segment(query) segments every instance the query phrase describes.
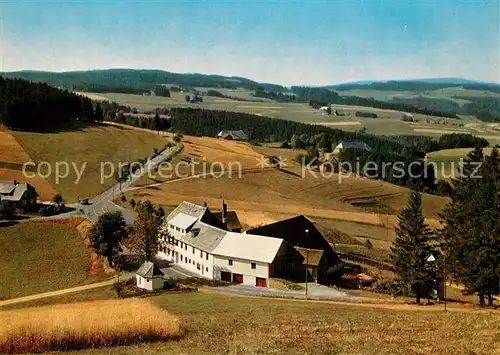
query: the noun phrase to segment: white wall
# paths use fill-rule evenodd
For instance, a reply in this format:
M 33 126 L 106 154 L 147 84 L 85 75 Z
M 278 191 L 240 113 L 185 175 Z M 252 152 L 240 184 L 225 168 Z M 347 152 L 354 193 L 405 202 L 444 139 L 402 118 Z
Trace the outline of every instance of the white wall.
M 169 228 L 168 231 L 175 240 L 175 244 L 170 244 L 166 241 L 162 240 L 160 242 L 160 252 L 158 252 L 157 257 L 177 264 L 181 267 L 204 278 L 213 279 L 213 265 L 214 259 L 212 255 L 195 247 L 193 252 L 193 246 L 179 240 L 183 233 Z M 167 248 L 167 252 L 163 252 L 163 247 Z M 200 267 L 198 270 L 198 263 Z
M 267 280 L 269 277 L 269 264 L 265 263 L 233 258 L 218 256 L 214 256 L 214 278 L 219 280 L 221 277 L 221 271 L 239 274 L 243 274 L 243 284 L 255 286 L 256 284 L 256 277 L 263 278 Z M 255 262 L 257 268 L 253 269 L 251 267 L 251 262 Z M 232 265 L 229 265 L 229 260 L 232 260 Z
M 150 291 L 155 290 L 162 289 L 164 285 L 163 277 L 156 277 L 152 279 L 147 279 L 141 276 L 137 275 L 136 276 L 136 286 L 143 289 L 150 290 Z

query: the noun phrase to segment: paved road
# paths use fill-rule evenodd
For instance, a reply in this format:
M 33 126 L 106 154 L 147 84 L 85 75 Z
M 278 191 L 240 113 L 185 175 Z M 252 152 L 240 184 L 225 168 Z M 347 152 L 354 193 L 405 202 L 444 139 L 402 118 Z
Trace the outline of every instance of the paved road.
M 113 279 L 81 286 L 59 290 L 42 293 L 23 297 L 16 298 L 0 301 L 0 307 L 15 304 L 21 303 L 62 295 L 79 292 L 111 285 L 116 282 L 117 278 L 113 278 Z M 120 282 L 135 277 L 135 273 L 125 273 L 120 276 Z
M 142 176 L 152 171 L 161 163 L 169 158 L 178 151 L 179 146 L 174 146 L 176 147 L 167 148 L 155 157 L 147 162 L 143 168 L 132 175 L 124 182 L 116 184 L 104 192 L 97 196 L 89 199 L 89 205 L 84 206 L 79 204 L 72 205 L 72 207 L 83 210 L 85 215 L 92 221 L 96 221 L 99 215 L 107 211 L 121 211 L 127 224 L 132 224 L 137 213 L 119 206 L 112 202 L 114 198 L 127 189 Z
M 275 297 L 296 298 L 305 299 L 305 291 L 294 291 L 282 290 L 245 285 L 233 285 L 235 286 L 221 287 L 204 287 L 209 290 L 218 292 L 241 295 L 260 296 Z M 323 300 L 352 301 L 360 302 L 363 301 L 373 301 L 373 299 L 349 295 L 329 287 L 316 284 L 310 284 L 309 286 L 307 299 Z

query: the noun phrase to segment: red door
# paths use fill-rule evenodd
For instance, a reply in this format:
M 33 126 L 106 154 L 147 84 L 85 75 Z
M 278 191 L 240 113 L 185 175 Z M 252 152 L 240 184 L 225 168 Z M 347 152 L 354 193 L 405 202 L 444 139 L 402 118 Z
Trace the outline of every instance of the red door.
M 267 280 L 265 278 L 261 278 L 257 277 L 256 280 L 256 286 L 261 287 L 267 287 Z
M 243 283 L 243 275 L 241 274 L 233 274 L 233 282 L 235 283 L 239 283 L 239 284 Z

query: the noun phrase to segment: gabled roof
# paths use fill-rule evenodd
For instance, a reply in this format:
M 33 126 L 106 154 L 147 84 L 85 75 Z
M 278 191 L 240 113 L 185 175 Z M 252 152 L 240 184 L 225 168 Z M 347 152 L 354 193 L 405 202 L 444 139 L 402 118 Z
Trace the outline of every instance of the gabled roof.
M 153 262 L 147 261 L 146 260 L 136 272 L 137 275 L 147 278 L 152 278 L 155 276 L 163 276 L 164 274 Z
M 284 239 L 289 245 L 295 247 L 299 246 L 305 248 L 316 249 L 323 250 L 329 263 L 337 263 L 339 259 L 337 254 L 332 247 L 319 231 L 313 223 L 304 216 L 300 215 L 295 217 L 259 227 L 246 232 L 249 234 L 254 234 Z
M 245 234 L 231 232 L 227 232 L 223 239 L 213 251 L 213 254 L 238 259 L 268 263 L 272 263 L 284 240 L 277 238 L 273 238 L 256 235 Z
M 180 212 L 174 217 L 170 220 L 169 219 L 168 223 L 185 230 L 192 226 L 198 219 L 197 217 L 191 216 L 186 214 L 182 212 Z
M 190 233 L 183 235 L 176 235 L 176 239 L 196 248 L 206 252 L 212 252 L 217 246 L 224 237 L 227 231 L 221 229 L 198 220 L 197 222 L 192 225 L 191 230 L 195 229 L 199 229 L 196 234 Z M 162 227 L 163 230 L 168 231 L 168 225 L 164 224 Z
M 223 131 L 219 132 L 218 137 L 220 137 L 224 138 L 230 135 L 233 139 L 242 140 L 248 140 L 248 136 L 246 135 L 244 131 L 240 130 L 221 130 Z
M 24 182 L 4 181 L 0 181 L 0 200 L 8 201 L 12 201 L 16 202 L 21 200 L 23 196 L 26 191 L 31 190 L 34 196 L 38 196 L 34 188 L 30 185 Z
M 227 224 L 227 228 L 229 231 L 233 231 L 239 229 L 241 230 L 242 227 L 236 212 L 234 211 L 227 211 L 226 216 Z M 214 216 L 222 223 L 222 212 L 213 212 Z
M 341 142 L 334 148 L 337 149 L 358 149 L 362 150 L 371 151 L 371 148 L 366 143 L 362 142 Z
M 171 220 L 180 213 L 186 214 L 186 215 L 190 216 L 195 217 L 199 219 L 203 216 L 207 209 L 206 207 L 201 206 L 185 201 L 184 201 L 178 205 L 167 217 L 166 220 L 169 221 Z

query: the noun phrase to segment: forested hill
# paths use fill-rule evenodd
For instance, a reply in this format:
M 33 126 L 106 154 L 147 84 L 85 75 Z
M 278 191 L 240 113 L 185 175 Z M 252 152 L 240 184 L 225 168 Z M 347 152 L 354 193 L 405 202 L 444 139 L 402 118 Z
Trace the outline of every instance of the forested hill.
M 246 78 L 238 77 L 229 77 L 218 75 L 209 75 L 193 73 L 186 74 L 167 72 L 169 71 L 144 69 L 145 70 L 123 69 L 108 69 L 104 70 L 76 71 L 59 73 L 55 72 L 33 71 L 21 71 L 4 73 L 3 75 L 7 77 L 16 77 L 28 80 L 44 82 L 56 86 L 78 91 L 86 91 L 91 92 L 104 91 L 108 88 L 112 88 L 120 92 L 125 91 L 149 92 L 155 85 L 169 84 L 187 87 L 245 88 L 250 90 L 254 90 L 258 87 L 264 87 L 268 90 L 277 91 L 285 90 L 285 88 L 279 85 L 260 83 Z
M 26 130 L 33 130 L 43 128 L 49 128 L 71 120 L 89 121 L 102 120 L 102 113 L 98 108 L 96 116 L 91 100 L 89 98 L 73 94 L 65 90 L 61 90 L 43 83 L 32 82 L 21 79 L 12 79 L 0 77 L 0 123 L 10 128 Z
M 467 80 L 451 79 L 442 79 L 442 81 L 436 80 L 397 80 L 380 82 L 364 83 L 350 83 L 326 86 L 324 88 L 340 91 L 359 89 L 366 90 L 395 91 L 402 91 L 421 92 L 430 91 L 453 87 L 462 87 L 465 89 L 487 91 L 500 94 L 500 84 L 477 82 Z

